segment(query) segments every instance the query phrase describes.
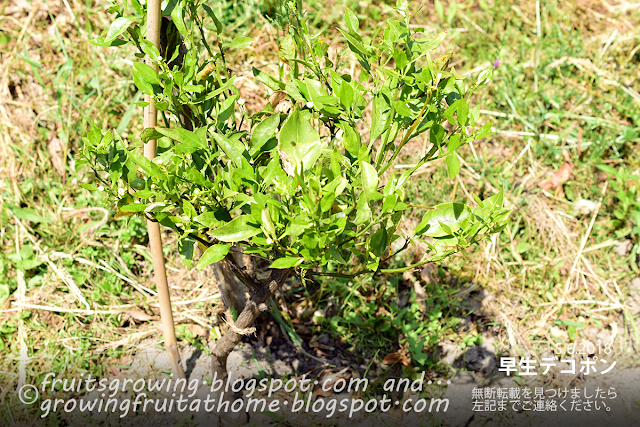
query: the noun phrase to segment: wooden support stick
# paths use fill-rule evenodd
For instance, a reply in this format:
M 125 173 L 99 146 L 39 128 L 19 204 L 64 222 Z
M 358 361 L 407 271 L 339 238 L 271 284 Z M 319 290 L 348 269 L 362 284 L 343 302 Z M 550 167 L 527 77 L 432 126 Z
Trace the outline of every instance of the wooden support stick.
M 165 346 L 170 358 L 173 373 L 176 378 L 185 378 L 185 374 L 179 363 L 179 355 L 172 312 L 170 296 L 165 267 L 165 261 L 162 248 L 163 248 L 159 223 L 147 221 L 149 239 L 154 269 L 154 274 L 159 300 L 161 317 Z M 148 0 L 147 7 L 147 39 L 159 49 L 160 45 L 161 11 L 160 0 Z M 146 100 L 149 104 L 144 111 L 144 128 L 157 126 L 157 112 L 154 105 L 153 96 L 146 94 Z M 157 140 L 150 140 L 144 146 L 144 154 L 147 159 L 151 160 L 156 156 Z M 158 73 L 158 66 L 148 58 L 148 62 Z

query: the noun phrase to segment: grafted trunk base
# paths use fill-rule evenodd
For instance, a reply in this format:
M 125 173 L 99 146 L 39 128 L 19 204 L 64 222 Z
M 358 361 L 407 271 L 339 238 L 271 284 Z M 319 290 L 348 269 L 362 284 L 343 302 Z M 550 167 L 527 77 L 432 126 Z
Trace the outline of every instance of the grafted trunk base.
M 292 271 L 288 270 L 271 270 L 270 281 L 263 283 L 243 283 L 249 290 L 245 305 L 235 322 L 235 328 L 230 328 L 216 345 L 212 352 L 211 366 L 212 374 L 216 379 L 222 379 L 225 384 L 228 378 L 227 363 L 228 356 L 244 336 L 238 331 L 247 329 L 251 327 L 261 312 L 260 307 L 266 308 L 266 304 L 280 286 L 287 278 Z M 248 423 L 248 414 L 244 411 L 240 413 L 222 413 L 218 414 L 220 426 L 241 426 Z M 229 393 L 223 394 L 221 390 L 215 398 L 227 400 L 231 403 L 234 397 Z

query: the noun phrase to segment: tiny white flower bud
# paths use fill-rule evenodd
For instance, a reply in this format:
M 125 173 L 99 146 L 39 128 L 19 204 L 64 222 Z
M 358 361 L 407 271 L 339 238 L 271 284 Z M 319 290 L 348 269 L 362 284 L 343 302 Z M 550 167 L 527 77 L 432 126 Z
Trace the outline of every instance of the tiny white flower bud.
M 306 107 L 309 108 L 313 108 L 314 106 L 313 102 L 310 101 L 306 103 Z
M 237 102 L 238 104 L 242 106 L 243 105 L 245 105 L 245 100 L 243 98 L 239 98 Z
M 126 192 L 124 188 L 118 188 L 117 193 L 119 197 L 123 197 L 125 193 Z
M 336 214 L 336 218 L 342 218 L 346 216 L 344 212 L 340 212 Z
M 105 189 L 101 184 L 98 188 L 98 191 L 102 191 L 101 192 L 105 190 Z
M 267 245 L 268 244 L 272 244 L 273 242 L 273 241 L 269 236 L 266 240 Z

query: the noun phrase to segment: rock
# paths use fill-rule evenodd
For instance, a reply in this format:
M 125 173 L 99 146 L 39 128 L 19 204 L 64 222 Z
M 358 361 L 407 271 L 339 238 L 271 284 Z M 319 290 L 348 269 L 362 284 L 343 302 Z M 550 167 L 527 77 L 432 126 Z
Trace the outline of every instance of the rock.
M 330 345 L 331 341 L 329 334 L 325 333 L 324 333 L 320 335 L 317 340 L 320 344 L 326 345 Z
M 496 368 L 496 363 L 495 350 L 491 344 L 483 344 L 483 345 L 472 347 L 464 354 L 463 359 L 465 367 L 468 369 L 486 376 L 492 373 Z
M 451 379 L 451 383 L 447 388 L 444 398 L 449 400 L 449 406 L 446 412 L 442 416 L 445 425 L 452 427 L 459 427 L 466 426 L 469 421 L 473 416 L 472 391 L 476 384 L 473 375 L 467 372 L 459 372 Z
M 626 257 L 629 253 L 633 247 L 633 243 L 630 239 L 626 239 L 615 243 L 616 244 L 614 250 L 617 255 L 621 257 Z

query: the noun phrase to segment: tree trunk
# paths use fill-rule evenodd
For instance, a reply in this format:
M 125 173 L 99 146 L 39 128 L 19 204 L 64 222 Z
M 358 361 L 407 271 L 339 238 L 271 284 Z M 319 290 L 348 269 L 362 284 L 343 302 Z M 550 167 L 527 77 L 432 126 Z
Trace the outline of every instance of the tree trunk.
M 231 327 L 216 345 L 212 352 L 211 366 L 213 378 L 217 380 L 221 379 L 225 385 L 228 377 L 227 362 L 228 356 L 242 339 L 243 335 L 250 334 L 254 331 L 251 327 L 261 312 L 267 309 L 267 303 L 274 293 L 290 274 L 292 270 L 270 270 L 270 277 L 268 281 L 264 282 L 255 281 L 251 276 L 242 273 L 234 259 L 229 256 L 223 261 L 231 271 L 235 272 L 234 276 L 236 280 L 241 280 L 248 291 L 245 295 L 244 307 L 235 321 L 228 319 Z M 222 412 L 218 414 L 220 426 L 238 426 L 245 425 L 248 421 L 248 416 L 243 407 L 242 413 Z M 215 395 L 216 401 L 223 400 L 229 402 L 229 408 L 233 400 L 232 392 L 224 393 L 224 387 Z M 222 285 L 227 287 L 227 290 L 231 290 L 233 285 L 227 283 Z

